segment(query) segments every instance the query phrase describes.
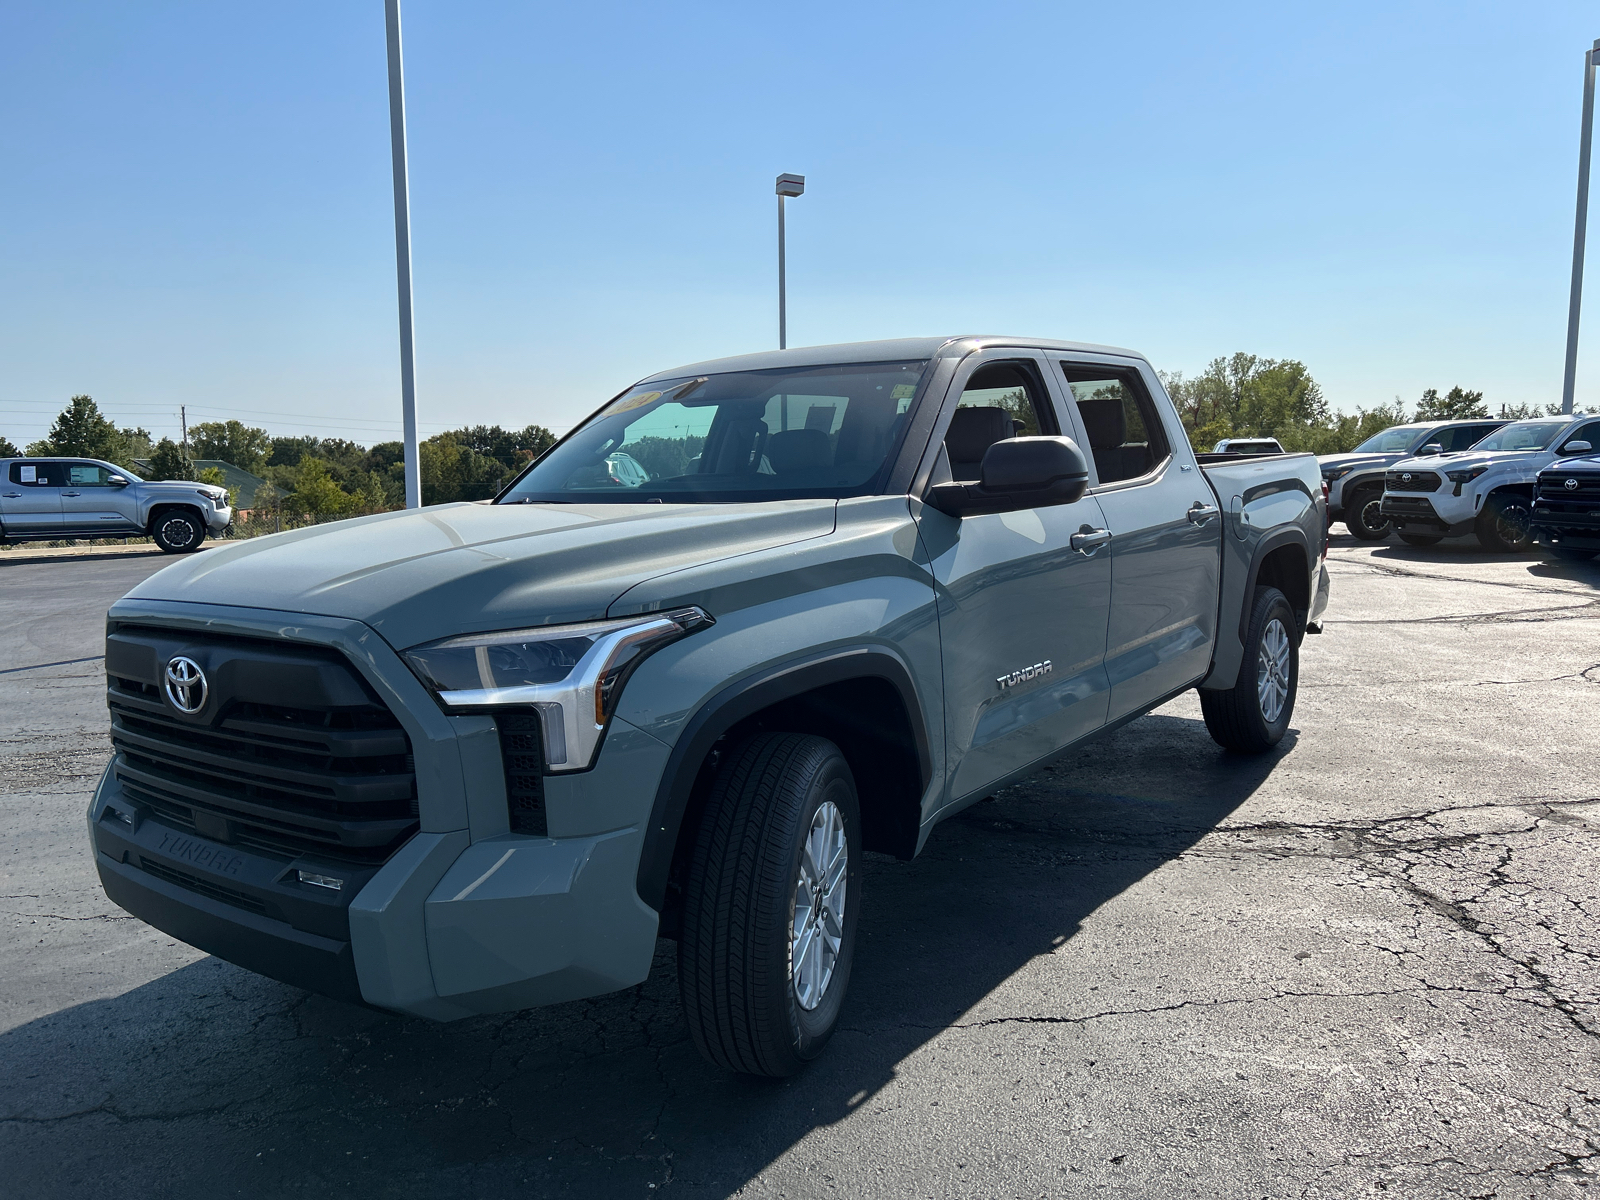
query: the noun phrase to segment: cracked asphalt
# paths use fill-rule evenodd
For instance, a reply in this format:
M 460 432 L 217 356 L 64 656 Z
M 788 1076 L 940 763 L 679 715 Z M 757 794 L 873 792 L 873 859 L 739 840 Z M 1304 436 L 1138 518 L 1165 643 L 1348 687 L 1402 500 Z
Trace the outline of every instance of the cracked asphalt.
M 104 607 L 161 562 L 67 562 L 0 566 L 0 1195 L 25 1196 L 552 1196 L 1309 1197 L 1569 1197 L 1600 1185 L 1600 566 L 1484 556 L 1462 542 L 1426 549 L 1353 543 L 1339 529 L 1330 558 L 1334 594 L 1325 636 L 1305 640 L 1294 730 L 1272 756 L 1231 758 L 1207 739 L 1192 693 L 942 826 L 916 862 L 869 861 L 857 964 L 840 1031 L 825 1057 L 799 1078 L 777 1084 L 723 1075 L 697 1059 L 677 1010 L 673 946 L 663 942 L 646 985 L 597 1000 L 437 1027 L 316 998 L 202 955 L 120 913 L 97 888 L 81 816 L 108 754 L 98 651 Z

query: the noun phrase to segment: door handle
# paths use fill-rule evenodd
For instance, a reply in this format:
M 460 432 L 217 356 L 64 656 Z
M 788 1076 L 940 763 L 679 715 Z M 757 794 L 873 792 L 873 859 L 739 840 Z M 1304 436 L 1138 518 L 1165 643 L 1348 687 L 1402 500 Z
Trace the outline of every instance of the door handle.
M 1069 540 L 1070 548 L 1088 556 L 1096 552 L 1099 547 L 1112 541 L 1113 535 L 1108 529 L 1096 529 L 1086 524 L 1081 527 L 1079 532 L 1072 535 Z
M 59 494 L 64 497 L 77 497 L 81 496 L 81 492 L 75 491 L 64 491 Z
M 1192 524 L 1201 525 L 1219 515 L 1219 510 L 1216 506 L 1204 504 L 1197 500 L 1194 505 L 1187 511 L 1187 518 Z
M 22 493 L 4 493 L 2 498 L 22 498 Z

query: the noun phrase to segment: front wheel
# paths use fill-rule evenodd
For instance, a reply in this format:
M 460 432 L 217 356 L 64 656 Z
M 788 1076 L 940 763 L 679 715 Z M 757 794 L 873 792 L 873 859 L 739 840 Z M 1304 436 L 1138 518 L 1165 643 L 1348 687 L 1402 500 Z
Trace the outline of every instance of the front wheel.
M 1516 493 L 1492 494 L 1486 501 L 1482 512 L 1477 519 L 1475 533 L 1481 545 L 1492 552 L 1511 553 L 1526 551 L 1531 544 L 1532 507 L 1527 498 Z
M 1382 541 L 1391 530 L 1391 522 L 1381 513 L 1382 489 L 1368 488 L 1355 493 L 1343 511 L 1343 519 L 1350 534 L 1362 541 Z
M 849 980 L 860 901 L 861 834 L 858 801 L 850 767 L 834 743 L 809 734 L 773 733 L 755 736 L 735 751 L 718 773 L 701 820 L 687 879 L 679 964 L 680 995 L 693 1040 L 708 1061 L 730 1070 L 775 1077 L 792 1075 L 820 1053 L 834 1030 Z
M 190 552 L 199 549 L 205 535 L 205 527 L 198 517 L 181 509 L 171 509 L 159 514 L 152 523 L 150 531 L 155 542 L 166 553 L 173 554 Z
M 1297 693 L 1298 651 L 1294 613 L 1283 593 L 1274 587 L 1257 587 L 1246 637 L 1244 658 L 1235 687 L 1225 690 L 1199 690 L 1205 724 L 1213 740 L 1225 748 L 1246 753 L 1262 753 L 1278 743 L 1287 732 Z
M 1420 548 L 1433 546 L 1443 541 L 1443 535 L 1410 533 L 1402 532 L 1399 536 L 1404 543 L 1411 546 Z

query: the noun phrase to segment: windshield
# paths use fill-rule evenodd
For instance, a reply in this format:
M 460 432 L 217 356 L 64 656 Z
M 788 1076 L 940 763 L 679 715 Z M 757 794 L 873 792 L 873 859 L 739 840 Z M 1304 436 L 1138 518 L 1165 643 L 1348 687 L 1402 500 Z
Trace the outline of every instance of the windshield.
M 771 499 L 833 498 L 874 492 L 900 444 L 925 361 L 836 365 L 728 373 L 642 383 L 612 402 L 539 460 L 498 499 L 497 503 L 549 503 L 730 502 Z
M 1569 423 L 1561 421 L 1524 421 L 1506 425 L 1474 444 L 1472 451 L 1534 451 L 1546 449 Z
M 1420 439 L 1434 428 L 1430 426 L 1413 426 L 1392 427 L 1374 435 L 1354 448 L 1352 452 L 1385 453 L 1407 452 L 1415 445 L 1422 444 Z

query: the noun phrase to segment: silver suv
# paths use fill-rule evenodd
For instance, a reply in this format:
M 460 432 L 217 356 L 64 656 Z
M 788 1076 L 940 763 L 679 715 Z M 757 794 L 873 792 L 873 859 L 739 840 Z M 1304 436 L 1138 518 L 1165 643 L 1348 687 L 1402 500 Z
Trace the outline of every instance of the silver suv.
M 183 553 L 198 549 L 207 534 L 220 535 L 230 526 L 233 517 L 226 488 L 189 481 L 144 482 L 120 466 L 97 460 L 69 458 L 19 458 L 0 460 L 0 543 L 99 537 L 151 536 L 164 552 Z

